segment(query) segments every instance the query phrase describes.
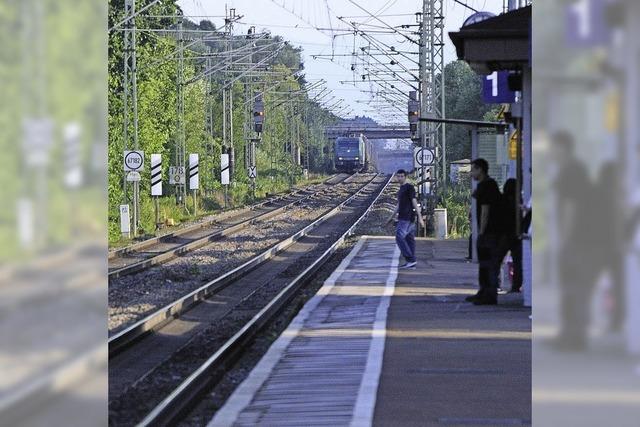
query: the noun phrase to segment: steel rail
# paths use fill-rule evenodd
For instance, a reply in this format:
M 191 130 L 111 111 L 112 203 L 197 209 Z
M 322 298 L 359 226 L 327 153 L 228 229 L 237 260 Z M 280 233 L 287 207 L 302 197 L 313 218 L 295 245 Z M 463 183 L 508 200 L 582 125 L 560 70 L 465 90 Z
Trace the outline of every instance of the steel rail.
M 235 280 L 244 276 L 261 264 L 305 236 L 323 222 L 334 215 L 347 204 L 360 194 L 376 178 L 377 174 L 354 194 L 301 230 L 273 246 L 250 260 L 222 275 L 184 296 L 163 307 L 111 336 L 108 341 L 110 358 L 116 355 L 147 333 L 164 325 L 210 295 L 223 289 Z
M 206 388 L 210 384 L 220 376 L 226 363 L 239 353 L 275 315 L 279 313 L 293 297 L 300 288 L 329 258 L 346 239 L 352 234 L 355 228 L 368 214 L 391 181 L 389 177 L 367 209 L 320 257 L 295 278 L 239 331 L 235 334 L 147 415 L 138 425 L 140 427 L 173 425 L 181 415 L 185 413 L 193 402 Z M 347 200 L 327 214 L 332 216 L 363 192 L 378 176 L 377 174 L 369 183 Z M 316 221 L 313 225 L 326 218 L 326 216 Z
M 258 221 L 265 220 L 284 212 L 312 197 L 320 195 L 328 191 L 328 188 L 323 188 L 315 192 L 303 196 L 283 205 L 225 228 L 219 230 L 205 236 L 183 244 L 156 255 L 112 271 L 107 274 L 110 280 L 147 269 L 153 266 L 160 265 L 203 246 L 244 229 Z M 214 220 L 210 225 L 216 224 Z
M 210 220 L 189 226 L 176 231 L 151 238 L 125 247 L 112 250 L 108 252 L 108 259 L 112 259 L 128 253 L 135 252 L 136 250 L 143 249 L 149 246 L 160 242 L 164 239 L 174 237 L 178 237 L 182 235 L 210 225 L 222 219 L 226 219 L 230 216 L 252 210 L 277 201 L 300 193 L 301 192 L 309 190 L 309 187 L 297 189 L 292 192 L 272 196 L 258 203 L 236 209 L 224 211 L 220 214 Z M 340 174 L 335 174 L 323 181 L 324 184 L 329 184 L 330 181 L 336 178 Z M 342 182 L 342 181 L 330 184 L 332 185 Z

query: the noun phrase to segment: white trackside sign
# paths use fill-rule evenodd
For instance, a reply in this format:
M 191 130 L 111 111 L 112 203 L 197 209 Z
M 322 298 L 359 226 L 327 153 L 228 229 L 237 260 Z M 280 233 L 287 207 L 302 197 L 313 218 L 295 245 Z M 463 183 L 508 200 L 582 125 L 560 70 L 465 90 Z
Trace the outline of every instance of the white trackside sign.
M 199 154 L 189 154 L 189 187 L 191 190 L 195 190 L 199 188 Z
M 120 206 L 120 219 L 121 233 L 130 233 L 130 216 L 129 205 L 125 204 L 121 205 Z
M 221 157 L 221 183 L 224 185 L 229 185 L 230 181 L 229 166 L 229 154 L 222 154 Z
M 185 168 L 181 166 L 180 167 L 172 166 L 169 169 L 169 184 L 176 185 L 184 185 L 185 183 Z
M 162 165 L 161 154 L 151 154 L 151 196 L 162 196 Z

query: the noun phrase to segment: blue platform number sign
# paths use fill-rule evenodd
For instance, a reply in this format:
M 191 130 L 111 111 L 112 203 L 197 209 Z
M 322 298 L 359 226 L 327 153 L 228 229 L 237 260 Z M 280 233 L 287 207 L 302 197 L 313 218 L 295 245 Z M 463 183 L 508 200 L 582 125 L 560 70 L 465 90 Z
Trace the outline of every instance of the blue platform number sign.
M 509 71 L 497 71 L 483 77 L 483 102 L 488 104 L 495 103 L 511 103 L 515 102 L 515 92 L 511 91 L 508 86 L 508 81 Z
M 568 44 L 575 47 L 591 47 L 608 44 L 611 36 L 611 30 L 606 20 L 607 0 L 578 0 L 566 6 L 565 13 L 566 24 L 565 27 L 567 31 L 566 35 Z

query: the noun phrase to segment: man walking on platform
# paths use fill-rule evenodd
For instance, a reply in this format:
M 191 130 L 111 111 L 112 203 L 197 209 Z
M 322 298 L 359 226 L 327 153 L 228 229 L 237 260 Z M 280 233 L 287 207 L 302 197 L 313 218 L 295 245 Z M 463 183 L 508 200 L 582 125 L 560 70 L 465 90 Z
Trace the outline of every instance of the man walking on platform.
M 472 196 L 476 199 L 477 212 L 478 234 L 476 243 L 479 263 L 479 290 L 477 294 L 466 298 L 467 301 L 472 302 L 476 305 L 497 305 L 497 295 L 499 283 L 499 274 L 501 261 L 500 254 L 501 239 L 504 239 L 501 212 L 501 194 L 495 180 L 488 175 L 489 167 L 488 162 L 480 157 L 472 162 L 471 172 L 472 178 L 478 182 L 477 188 Z
M 398 220 L 396 228 L 396 242 L 406 262 L 398 268 L 415 268 L 417 263 L 415 255 L 415 226 L 413 222 L 416 216 L 422 228 L 424 226 L 424 222 L 421 216 L 418 204 L 416 198 L 416 194 L 413 185 L 406 182 L 407 174 L 405 170 L 401 169 L 396 172 L 396 178 L 400 186 L 398 194 L 398 201 L 396 209 L 387 222 L 392 221 L 397 212 Z

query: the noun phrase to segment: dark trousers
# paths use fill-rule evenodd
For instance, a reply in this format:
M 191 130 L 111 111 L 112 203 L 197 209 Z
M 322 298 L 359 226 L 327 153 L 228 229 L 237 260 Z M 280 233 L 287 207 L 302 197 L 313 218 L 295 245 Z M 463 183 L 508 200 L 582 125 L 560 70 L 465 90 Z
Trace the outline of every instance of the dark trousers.
M 523 280 L 522 271 L 522 241 L 516 236 L 508 236 L 501 239 L 501 246 L 499 254 L 500 264 L 509 251 L 513 260 L 513 265 L 514 273 L 513 277 L 512 290 L 521 290 Z
M 572 247 L 567 246 L 559 251 L 560 307 L 561 311 L 560 316 L 561 323 L 559 336 L 565 345 L 582 347 L 587 343 L 588 329 L 590 322 L 590 313 L 591 301 L 595 287 L 596 280 L 599 274 L 599 267 L 593 262 L 585 262 L 585 259 L 592 260 L 596 258 L 598 254 L 588 253 L 589 249 L 577 251 Z
M 497 290 L 499 286 L 499 274 L 502 258 L 500 258 L 501 242 L 501 236 L 496 234 L 485 234 L 479 236 L 477 240 L 477 247 L 479 266 L 479 293 L 484 297 L 488 299 L 497 299 Z

